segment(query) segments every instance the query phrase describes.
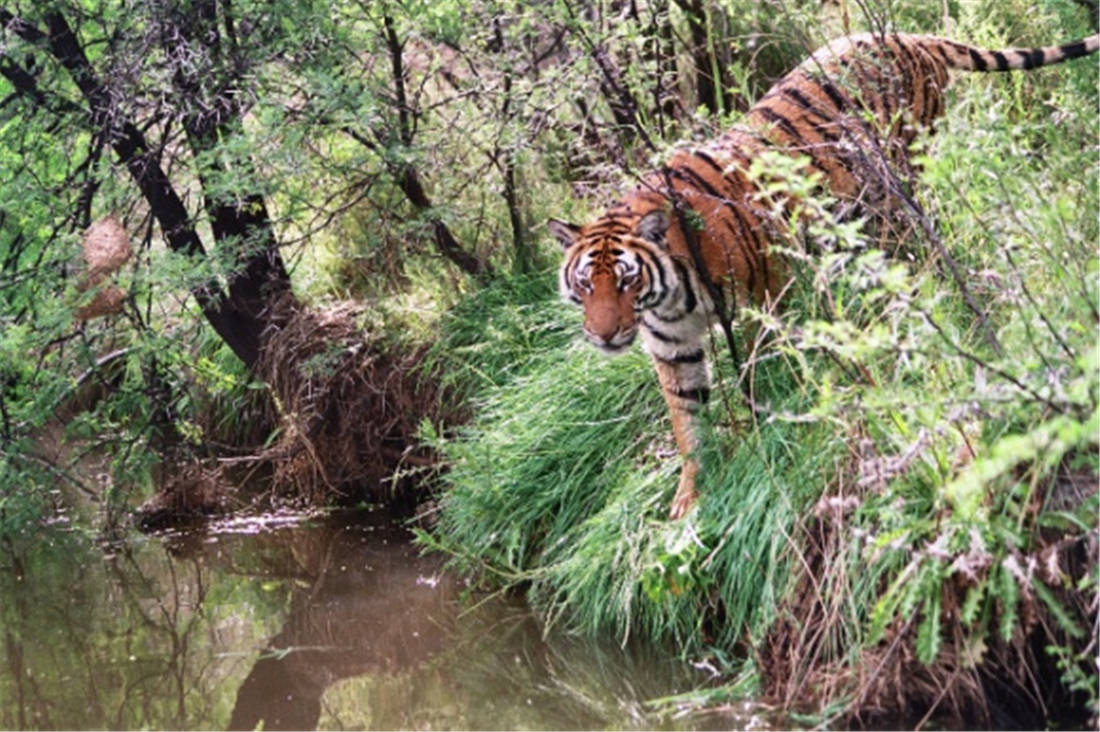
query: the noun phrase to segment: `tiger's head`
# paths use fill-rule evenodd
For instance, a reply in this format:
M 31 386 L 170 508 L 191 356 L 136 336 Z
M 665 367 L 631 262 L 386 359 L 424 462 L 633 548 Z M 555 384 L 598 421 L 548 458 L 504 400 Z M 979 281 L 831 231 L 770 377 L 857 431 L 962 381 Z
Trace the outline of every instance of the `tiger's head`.
M 559 282 L 562 297 L 584 308 L 584 334 L 591 343 L 607 354 L 623 353 L 636 338 L 640 313 L 659 304 L 667 292 L 669 273 L 666 236 L 670 221 L 665 211 L 657 209 L 635 220 L 606 217 L 584 228 L 553 219 L 547 225 L 561 243 L 565 256 L 560 272 Z

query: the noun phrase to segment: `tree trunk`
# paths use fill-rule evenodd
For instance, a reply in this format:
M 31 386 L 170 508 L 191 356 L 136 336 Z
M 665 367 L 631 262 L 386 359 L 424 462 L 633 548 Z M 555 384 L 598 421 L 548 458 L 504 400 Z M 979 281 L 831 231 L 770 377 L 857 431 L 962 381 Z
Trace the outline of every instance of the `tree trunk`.
M 253 165 L 248 158 L 237 159 L 232 167 L 222 157 L 214 168 L 197 167 L 204 194 L 203 199 L 215 241 L 232 246 L 236 256 L 234 271 L 229 280 L 229 300 L 245 313 L 269 326 L 286 315 L 285 309 L 273 311 L 270 306 L 274 300 L 290 296 L 290 281 L 278 247 L 278 243 L 263 196 L 248 191 L 232 196 L 213 197 L 209 191 L 216 189 L 210 178 L 219 174 L 250 179 L 254 177 Z M 184 128 L 193 153 L 196 157 L 215 149 L 218 143 L 227 139 L 243 115 L 236 93 L 238 78 L 214 79 L 215 91 L 211 98 L 203 99 L 203 79 L 195 78 L 198 68 L 193 64 L 187 68 L 177 67 L 174 84 L 199 111 L 188 111 L 184 118 Z M 217 5 L 213 0 L 201 0 L 197 5 L 198 16 L 184 17 L 174 26 L 180 38 L 200 47 L 209 59 L 221 59 L 221 31 L 218 26 Z M 231 47 L 236 47 L 231 21 L 227 16 L 225 24 Z M 180 58 L 184 55 L 168 53 L 170 58 Z M 234 66 L 231 59 L 225 66 Z
M 696 91 L 699 103 L 705 106 L 712 115 L 720 114 L 730 108 L 730 101 L 727 97 L 726 85 L 727 68 L 722 65 L 730 60 L 728 51 L 716 54 L 716 50 L 725 42 L 724 26 L 728 24 L 722 9 L 712 5 L 708 11 L 706 0 L 674 0 L 687 18 L 691 39 L 690 53 L 695 67 Z
M 411 204 L 421 213 L 427 213 L 437 248 L 442 255 L 465 272 L 481 280 L 491 279 L 493 273 L 488 263 L 463 248 L 444 221 L 431 211 L 432 205 L 416 171 L 410 164 L 403 162 L 395 163 L 385 151 L 387 136 L 384 131 L 374 129 L 374 134 L 380 143 L 377 147 L 358 134 L 351 135 L 357 140 L 381 154 L 388 169 Z M 398 38 L 392 17 L 386 14 L 383 18 L 385 38 L 390 57 L 395 106 L 398 116 L 397 136 L 403 146 L 410 147 L 415 133 L 405 88 L 405 72 L 403 56 L 403 42 Z
M 0 9 L 0 24 L 50 54 L 70 75 L 88 105 L 92 132 L 108 140 L 118 160 L 125 166 L 147 202 L 172 251 L 196 258 L 205 258 L 206 252 L 185 205 L 160 164 L 159 157 L 133 120 L 124 117 L 109 90 L 100 80 L 67 20 L 58 11 L 46 15 L 47 32 L 42 31 L 4 9 Z M 192 287 L 191 291 L 214 330 L 250 369 L 256 364 L 260 347 L 260 336 L 268 322 L 265 318 L 265 303 L 272 284 L 281 290 L 289 287 L 289 280 L 272 237 L 250 255 L 246 250 L 242 258 L 240 271 L 231 280 L 228 295 L 214 279 Z M 216 207 L 211 213 L 212 225 L 218 238 L 242 236 L 246 242 L 256 228 L 262 229 L 267 217 L 257 195 L 244 195 L 235 210 Z M 42 104 L 46 99 L 29 74 L 18 75 L 9 63 L 2 71 L 18 92 Z

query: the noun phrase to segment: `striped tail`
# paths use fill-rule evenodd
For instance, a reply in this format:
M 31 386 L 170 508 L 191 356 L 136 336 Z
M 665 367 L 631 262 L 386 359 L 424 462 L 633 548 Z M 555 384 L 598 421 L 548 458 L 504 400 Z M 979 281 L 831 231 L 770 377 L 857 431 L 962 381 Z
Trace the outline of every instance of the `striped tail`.
M 939 38 L 923 38 L 929 51 L 936 53 L 950 68 L 977 71 L 1003 71 L 1034 68 L 1058 63 L 1094 53 L 1100 48 L 1100 33 L 1084 39 L 1056 46 L 1028 49 L 985 50 Z

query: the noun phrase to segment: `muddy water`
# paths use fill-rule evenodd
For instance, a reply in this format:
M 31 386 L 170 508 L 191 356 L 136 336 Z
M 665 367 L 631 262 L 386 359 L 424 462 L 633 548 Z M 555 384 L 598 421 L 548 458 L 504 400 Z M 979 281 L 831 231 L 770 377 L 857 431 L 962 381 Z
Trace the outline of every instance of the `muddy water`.
M 307 520 L 287 515 L 226 522 L 191 531 L 106 544 L 61 525 L 0 544 L 0 728 L 307 729 L 557 729 L 741 727 L 753 720 L 685 715 L 649 702 L 705 683 L 705 677 L 663 650 L 544 635 L 528 610 L 517 600 L 480 597 L 442 570 L 439 559 L 420 557 L 404 530 L 384 518 L 348 514 Z

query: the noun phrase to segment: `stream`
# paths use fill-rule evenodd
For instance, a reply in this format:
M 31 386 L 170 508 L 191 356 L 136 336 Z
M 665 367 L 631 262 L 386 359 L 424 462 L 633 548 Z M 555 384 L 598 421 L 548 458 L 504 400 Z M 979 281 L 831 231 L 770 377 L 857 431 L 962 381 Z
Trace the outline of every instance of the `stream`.
M 521 600 L 475 592 L 460 578 L 443 571 L 440 556 L 421 556 L 406 528 L 370 511 L 306 517 L 290 514 L 219 520 L 191 530 L 148 536 L 134 534 L 109 544 L 59 521 L 28 536 L 0 540 L 0 729 L 662 729 L 745 728 L 760 724 L 749 708 L 704 716 L 658 700 L 707 684 L 708 675 L 677 658 L 672 649 L 546 633 Z

